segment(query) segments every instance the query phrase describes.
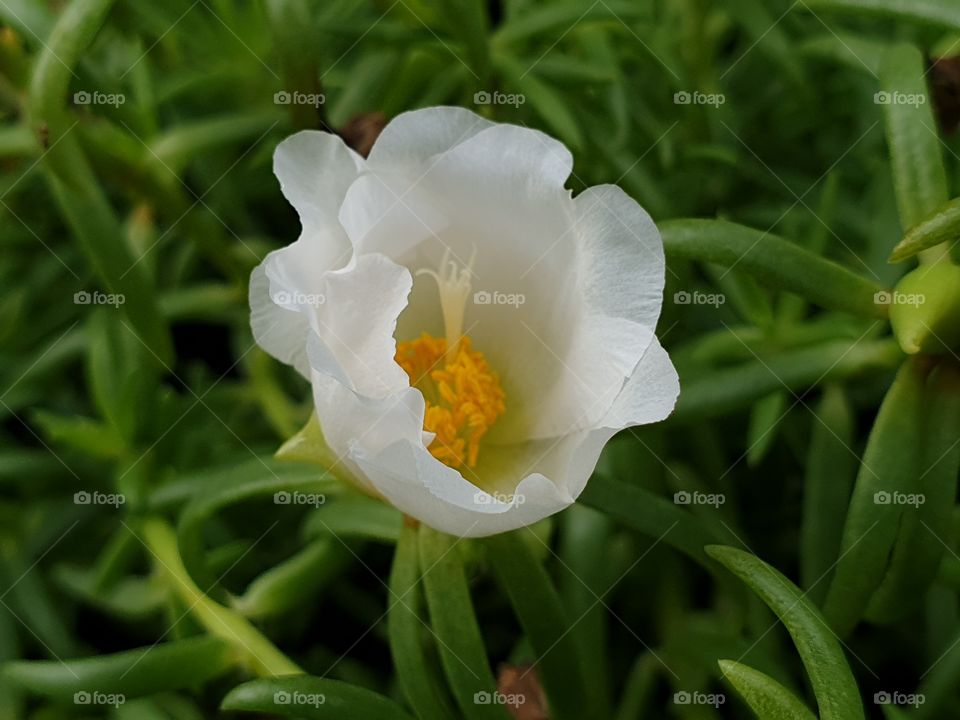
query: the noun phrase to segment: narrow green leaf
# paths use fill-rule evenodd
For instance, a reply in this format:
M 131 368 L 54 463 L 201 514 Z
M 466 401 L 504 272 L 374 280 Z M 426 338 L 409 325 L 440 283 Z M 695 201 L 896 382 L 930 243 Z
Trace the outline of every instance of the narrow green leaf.
M 497 686 L 491 669 L 471 599 L 457 539 L 421 524 L 419 534 L 420 564 L 432 629 L 438 640 L 440 656 L 455 702 L 466 720 L 507 720 L 509 714 L 503 705 L 489 702 Z
M 849 12 L 858 16 L 872 15 L 896 20 L 928 23 L 954 29 L 960 29 L 960 6 L 951 0 L 806 0 L 805 3 L 811 11 L 832 10 Z
M 534 655 L 534 663 L 549 700 L 552 717 L 558 720 L 583 718 L 591 714 L 588 702 L 590 696 L 578 658 L 578 647 L 574 635 L 569 632 L 572 621 L 567 616 L 550 578 L 519 533 L 530 532 L 525 529 L 516 532 L 494 535 L 483 540 L 492 567 L 509 597 Z
M 923 56 L 917 48 L 903 43 L 888 49 L 880 73 L 880 90 L 874 100 L 882 105 L 886 122 L 886 134 L 890 151 L 894 185 L 902 227 L 906 232 L 918 225 L 948 201 L 947 181 L 938 131 L 926 85 L 926 69 Z
M 264 713 L 274 716 L 299 718 L 306 720 L 342 720 L 346 718 L 356 718 L 360 720 L 413 720 L 409 714 L 393 701 L 372 691 L 340 681 L 305 676 L 301 677 L 280 677 L 260 679 L 245 683 L 232 689 L 221 702 L 221 710 Z
M 37 410 L 32 413 L 32 419 L 40 428 L 44 436 L 54 444 L 61 444 L 83 453 L 97 457 L 118 458 L 125 448 L 125 442 L 113 426 L 86 417 L 66 417 L 42 410 Z
M 960 198 L 956 198 L 943 205 L 932 215 L 921 221 L 907 232 L 902 241 L 895 247 L 890 256 L 889 262 L 896 263 L 909 259 L 918 253 L 942 243 L 950 243 L 951 252 L 957 253 L 960 236 Z
M 869 437 L 855 485 L 844 527 L 841 552 L 824 606 L 824 612 L 832 627 L 842 636 L 848 634 L 863 615 L 872 594 L 880 584 L 887 571 L 891 552 L 907 505 L 893 500 L 899 497 L 906 498 L 917 492 L 922 420 L 924 412 L 923 371 L 919 361 L 909 359 L 903 365 L 882 403 Z
M 852 412 L 842 389 L 835 385 L 827 385 L 814 413 L 811 439 L 806 462 L 800 548 L 800 569 L 801 585 L 818 606 L 826 596 L 833 567 L 839 557 L 844 522 L 859 461 L 853 450 L 854 436 L 854 421 Z
M 420 720 L 445 720 L 455 716 L 451 700 L 436 673 L 428 655 L 424 637 L 427 631 L 421 618 L 422 592 L 417 528 L 411 524 L 404 524 L 400 533 L 392 566 L 389 585 L 388 632 L 393 663 L 404 694 Z
M 219 676 L 236 664 L 238 658 L 227 642 L 219 638 L 207 636 L 177 641 L 104 656 L 62 661 L 18 661 L 9 663 L 3 668 L 4 675 L 31 692 L 55 698 L 72 700 L 75 693 L 91 693 L 120 694 L 132 698 L 164 691 L 195 686 Z
M 682 391 L 671 421 L 682 421 L 719 415 L 739 409 L 772 392 L 787 389 L 796 393 L 814 384 L 854 376 L 872 368 L 892 368 L 902 361 L 903 355 L 895 340 L 886 339 L 877 341 L 861 341 L 838 340 L 755 359 L 737 366 L 682 379 Z
M 955 500 L 960 459 L 960 371 L 950 362 L 944 362 L 930 372 L 924 392 L 922 446 L 914 472 L 918 477 L 916 491 L 921 504 L 917 507 L 908 507 L 901 520 L 898 536 L 891 555 L 886 576 L 872 597 L 866 617 L 875 622 L 887 622 L 899 619 L 922 604 L 927 590 L 936 577 L 946 547 L 943 538 L 950 537 L 952 508 Z
M 704 546 L 717 541 L 693 516 L 672 502 L 634 485 L 609 478 L 601 474 L 595 474 L 577 501 L 595 508 L 645 535 L 655 539 L 662 538 L 662 542 L 682 552 L 706 567 L 710 567 L 709 560 L 703 550 Z
M 720 660 L 719 664 L 725 678 L 741 695 L 760 720 L 816 720 L 814 715 L 805 704 L 786 688 L 768 675 L 735 661 L 729 660 Z
M 885 317 L 887 308 L 873 299 L 882 288 L 877 284 L 854 273 L 837 263 L 821 258 L 782 238 L 727 221 L 691 219 L 666 221 L 660 225 L 666 253 L 670 257 L 715 263 L 747 272 L 776 289 L 795 293 L 822 307 L 868 317 Z
M 789 632 L 800 655 L 814 690 L 821 720 L 863 720 L 864 712 L 856 682 L 837 639 L 816 607 L 795 585 L 777 570 L 751 554 L 731 547 L 712 546 L 707 549 L 708 554 L 726 567 L 750 587 L 774 612 Z

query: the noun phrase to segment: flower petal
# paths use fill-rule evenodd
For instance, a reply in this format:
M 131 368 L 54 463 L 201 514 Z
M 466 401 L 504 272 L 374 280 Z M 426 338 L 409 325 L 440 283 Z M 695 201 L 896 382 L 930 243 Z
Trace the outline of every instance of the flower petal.
M 446 151 L 494 124 L 471 111 L 461 107 L 434 107 L 402 113 L 391 120 L 381 133 L 368 156 L 370 167 L 385 168 L 393 166 L 413 166 L 427 161 L 433 156 Z

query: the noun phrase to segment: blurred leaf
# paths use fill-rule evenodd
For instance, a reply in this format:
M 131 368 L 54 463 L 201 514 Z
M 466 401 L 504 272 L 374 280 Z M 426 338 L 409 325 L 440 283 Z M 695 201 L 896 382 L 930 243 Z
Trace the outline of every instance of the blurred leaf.
M 754 467 L 760 464 L 772 445 L 777 436 L 777 432 L 789 409 L 787 405 L 789 396 L 786 392 L 774 392 L 757 401 L 751 410 L 747 436 L 747 461 L 749 466 Z
M 221 675 L 235 664 L 236 658 L 225 641 L 213 637 L 199 637 L 98 657 L 60 661 L 21 661 L 8 663 L 4 668 L 4 674 L 22 687 L 34 693 L 73 701 L 75 693 L 91 693 L 118 694 L 132 698 L 167 690 L 189 687 L 206 682 Z
M 903 21 L 916 21 L 939 25 L 949 28 L 960 29 L 960 8 L 951 0 L 805 0 L 811 11 L 832 10 L 854 13 L 859 16 L 872 15 Z
M 414 720 L 400 706 L 383 696 L 360 687 L 334 680 L 306 676 L 293 678 L 282 677 L 256 680 L 234 687 L 221 702 L 221 710 L 263 713 L 285 717 L 292 717 L 310 720 L 338 720 L 347 717 L 363 720 Z
M 783 291 L 793 292 L 823 307 L 868 317 L 884 317 L 886 307 L 874 301 L 874 295 L 881 290 L 880 286 L 835 263 L 816 256 L 796 245 L 773 235 L 721 220 L 672 220 L 659 225 L 667 256 L 716 263 L 756 275 L 763 282 Z
M 958 250 L 958 239 L 960 239 L 960 198 L 956 198 L 943 205 L 932 215 L 921 221 L 910 229 L 899 244 L 895 247 L 890 256 L 889 262 L 894 263 L 901 262 L 910 258 L 918 253 L 942 243 L 948 243 L 952 253 L 956 254 Z
M 589 694 L 578 658 L 578 648 L 574 636 L 569 631 L 571 620 L 567 617 L 556 590 L 542 565 L 533 555 L 520 534 L 528 531 L 521 530 L 511 533 L 503 533 L 483 539 L 491 565 L 509 597 L 531 647 L 538 673 L 548 697 L 552 717 L 558 720 L 582 718 L 589 714 Z

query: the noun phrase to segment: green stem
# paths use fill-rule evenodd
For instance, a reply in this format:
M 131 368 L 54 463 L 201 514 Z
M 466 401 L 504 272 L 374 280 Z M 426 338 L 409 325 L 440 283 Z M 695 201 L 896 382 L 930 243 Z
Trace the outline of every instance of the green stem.
M 302 674 L 303 670 L 287 657 L 267 638 L 242 616 L 214 602 L 197 587 L 187 572 L 179 555 L 175 533 L 164 520 L 153 518 L 144 522 L 143 533 L 147 545 L 157 560 L 158 569 L 165 575 L 172 588 L 198 620 L 210 633 L 227 641 L 236 649 L 255 673 L 261 676 L 272 676 Z

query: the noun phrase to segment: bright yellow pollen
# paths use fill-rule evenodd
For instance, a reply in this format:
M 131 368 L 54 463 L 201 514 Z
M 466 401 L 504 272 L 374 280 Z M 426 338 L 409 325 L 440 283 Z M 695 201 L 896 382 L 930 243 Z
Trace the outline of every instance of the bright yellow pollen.
M 471 468 L 476 466 L 481 439 L 505 409 L 505 396 L 496 374 L 491 371 L 483 354 L 471 348 L 470 338 L 465 336 L 460 339 L 453 352 L 447 354 L 447 341 L 424 332 L 418 339 L 397 343 L 396 361 L 409 376 L 411 384 L 421 390 L 426 400 L 424 429 L 437 435 L 428 449 L 434 457 L 451 467 L 458 468 L 465 464 Z

